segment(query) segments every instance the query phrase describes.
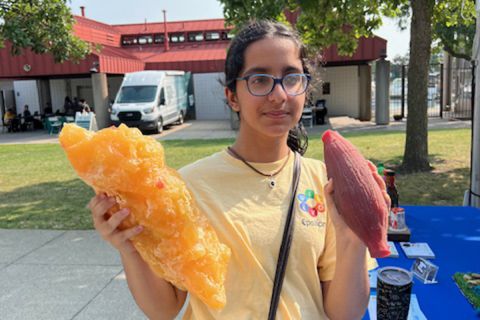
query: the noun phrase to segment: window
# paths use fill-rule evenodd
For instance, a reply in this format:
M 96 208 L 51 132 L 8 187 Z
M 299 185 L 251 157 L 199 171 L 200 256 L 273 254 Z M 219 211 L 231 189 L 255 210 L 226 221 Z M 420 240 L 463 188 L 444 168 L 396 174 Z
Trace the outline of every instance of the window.
M 204 37 L 202 32 L 190 32 L 192 33 L 188 33 L 188 41 L 191 42 L 196 42 L 203 41 Z
M 165 94 L 165 90 L 162 86 L 160 94 L 159 105 L 165 105 L 166 103 Z
M 170 35 L 170 41 L 173 43 L 183 42 L 185 41 L 185 37 L 183 33 L 175 33 Z
M 132 44 L 136 43 L 136 39 L 137 40 L 135 36 L 123 36 L 122 39 L 122 45 L 134 45 Z
M 163 43 L 164 41 L 164 34 L 155 34 L 154 39 L 154 43 L 158 44 L 159 43 Z
M 220 32 L 214 31 L 209 31 L 211 32 L 206 32 L 206 40 L 208 41 L 212 41 L 219 40 L 220 38 Z
M 140 45 L 147 44 L 152 44 L 153 42 L 153 37 L 150 35 L 143 35 L 145 36 L 141 36 L 138 38 L 138 42 Z
M 119 97 L 117 101 L 119 103 L 133 103 L 154 102 L 157 90 L 157 86 L 125 86 L 121 88 Z
M 329 94 L 330 94 L 330 82 L 326 82 L 322 84 L 322 94 L 326 95 Z

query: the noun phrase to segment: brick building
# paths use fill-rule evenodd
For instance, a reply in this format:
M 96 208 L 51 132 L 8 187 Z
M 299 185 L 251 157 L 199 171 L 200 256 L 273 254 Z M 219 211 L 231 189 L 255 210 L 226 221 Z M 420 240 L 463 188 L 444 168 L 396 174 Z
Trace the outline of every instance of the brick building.
M 23 105 L 28 104 L 32 112 L 37 111 L 41 114 L 47 105 L 51 104 L 53 111 L 62 110 L 65 96 L 83 98 L 90 105 L 95 107 L 98 117 L 108 119 L 107 109 L 109 101 L 114 100 L 125 73 L 144 70 L 182 70 L 192 72 L 193 78 L 190 90 L 194 93 L 195 105 L 189 114 L 198 119 L 230 119 L 230 112 L 224 103 L 223 90 L 221 83 L 226 52 L 231 36 L 222 19 L 110 25 L 87 18 L 83 15 L 75 17 L 74 33 L 83 40 L 102 46 L 99 52 L 94 51 L 78 64 L 68 61 L 60 64 L 54 63 L 52 56 L 48 54 L 38 55 L 26 49 L 21 56 L 11 56 L 9 44 L 0 51 L 0 110 L 2 115 L 7 107 L 16 107 L 17 113 L 21 112 Z M 358 49 L 352 57 L 342 57 L 338 55 L 335 46 L 326 49 L 323 54 L 326 63 L 322 75 L 325 85 L 321 88 L 317 88 L 315 98 L 322 98 L 326 100 L 330 115 L 346 115 L 356 118 L 364 118 L 370 111 L 371 72 L 369 63 L 380 58 L 386 51 L 386 40 L 376 37 L 360 39 Z

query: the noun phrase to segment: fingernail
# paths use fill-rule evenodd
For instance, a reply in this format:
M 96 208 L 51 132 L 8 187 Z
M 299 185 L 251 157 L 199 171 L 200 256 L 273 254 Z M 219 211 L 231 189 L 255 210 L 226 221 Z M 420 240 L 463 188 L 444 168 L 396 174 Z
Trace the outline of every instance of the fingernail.
M 100 199 L 102 199 L 102 200 L 106 198 L 106 195 L 103 193 L 100 194 Z
M 137 226 L 135 230 L 136 232 L 140 232 L 144 230 L 144 227 L 140 225 L 138 226 Z
M 122 216 L 126 216 L 129 215 L 130 212 L 129 209 L 125 208 L 121 210 L 122 212 L 121 211 Z

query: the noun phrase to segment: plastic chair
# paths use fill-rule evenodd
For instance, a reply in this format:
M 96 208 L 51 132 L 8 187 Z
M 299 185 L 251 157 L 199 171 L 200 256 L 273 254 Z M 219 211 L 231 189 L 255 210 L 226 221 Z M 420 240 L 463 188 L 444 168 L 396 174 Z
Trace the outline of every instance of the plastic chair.
M 313 127 L 313 113 L 311 109 L 309 108 L 304 108 L 302 115 L 301 120 L 304 126 Z
M 59 118 L 55 116 L 56 117 L 47 117 L 45 120 L 45 126 L 49 134 L 51 135 L 54 133 L 58 134 L 60 131 L 62 127 L 62 123 L 59 119 Z
M 33 131 L 35 129 L 34 126 L 34 121 L 33 117 L 29 117 L 31 118 L 25 118 L 24 121 L 23 126 L 24 130 L 29 130 Z
M 68 123 L 73 123 L 75 122 L 75 118 L 72 116 L 65 116 L 65 122 Z
M 73 123 L 75 122 L 75 118 L 72 116 L 63 116 L 59 118 L 60 123 L 61 121 L 62 126 L 62 128 L 65 123 Z

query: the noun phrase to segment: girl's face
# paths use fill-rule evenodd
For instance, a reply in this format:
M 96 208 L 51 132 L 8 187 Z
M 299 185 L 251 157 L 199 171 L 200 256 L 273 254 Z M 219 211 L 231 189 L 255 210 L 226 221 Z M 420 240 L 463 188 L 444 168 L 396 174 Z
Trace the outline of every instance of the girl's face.
M 255 96 L 250 93 L 247 87 L 247 80 L 237 80 L 235 93 L 226 88 L 227 98 L 232 109 L 240 113 L 240 131 L 248 130 L 249 133 L 271 138 L 288 136 L 288 131 L 297 124 L 301 116 L 305 100 L 305 93 L 297 96 L 288 96 L 280 84 L 276 84 L 272 92 L 265 96 Z M 287 38 L 275 37 L 277 38 L 267 38 L 254 42 L 248 46 L 244 54 L 244 66 L 238 77 L 243 77 L 254 74 L 268 74 L 278 78 L 294 73 L 303 73 L 303 69 L 299 49 L 293 41 Z

